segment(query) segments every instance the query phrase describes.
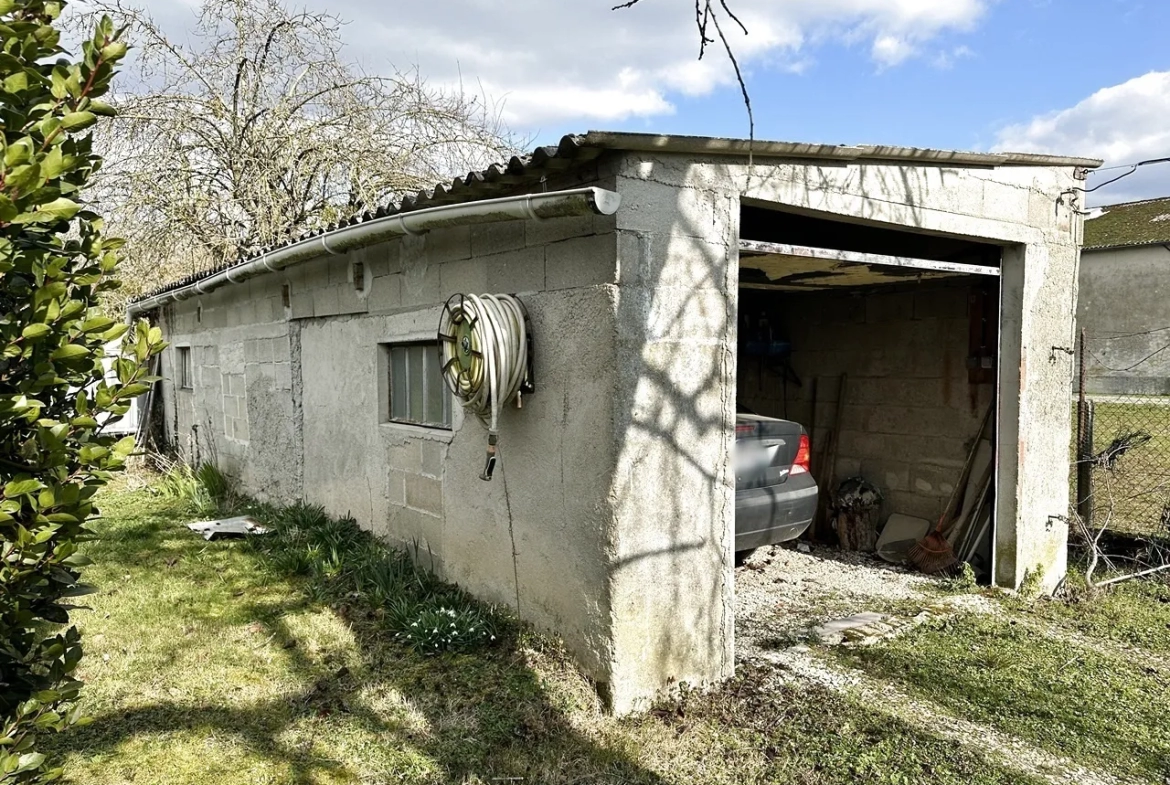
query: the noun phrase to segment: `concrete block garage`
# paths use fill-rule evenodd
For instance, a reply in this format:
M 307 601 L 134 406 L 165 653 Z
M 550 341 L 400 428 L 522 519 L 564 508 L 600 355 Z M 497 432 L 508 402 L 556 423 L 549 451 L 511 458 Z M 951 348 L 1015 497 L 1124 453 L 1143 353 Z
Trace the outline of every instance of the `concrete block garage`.
M 994 450 L 993 518 L 983 552 L 990 580 L 1011 587 L 1038 568 L 1051 585 L 1065 570 L 1071 359 L 1082 221 L 1071 196 L 1094 161 L 1050 156 L 945 152 L 891 147 L 831 146 L 592 132 L 455 181 L 354 222 L 170 286 L 131 306 L 159 321 L 171 345 L 164 356 L 160 418 L 166 441 L 192 461 L 214 460 L 256 496 L 318 503 L 396 543 L 414 543 L 442 576 L 560 635 L 618 712 L 636 709 L 669 683 L 711 683 L 733 672 L 735 480 L 732 460 L 738 407 L 803 422 L 811 434 L 812 470 L 835 481 L 859 474 L 882 490 L 884 511 L 937 517 L 988 409 Z M 438 387 L 436 332 L 444 301 L 460 293 L 511 293 L 522 299 L 531 323 L 534 390 L 500 416 L 497 480 L 483 483 L 486 430 Z

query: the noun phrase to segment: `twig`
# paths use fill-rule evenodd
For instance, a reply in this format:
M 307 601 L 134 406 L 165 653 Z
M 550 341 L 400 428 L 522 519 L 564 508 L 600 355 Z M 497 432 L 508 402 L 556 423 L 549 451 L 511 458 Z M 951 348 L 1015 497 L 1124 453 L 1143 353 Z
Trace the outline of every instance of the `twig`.
M 699 38 L 699 50 L 697 59 L 702 60 L 706 53 L 707 45 L 719 41 L 732 65 L 743 98 L 749 121 L 749 173 L 753 164 L 755 131 L 754 113 L 743 72 L 730 43 L 719 22 L 718 14 L 711 4 L 716 0 L 695 0 L 695 23 Z M 729 5 L 729 0 L 718 0 L 719 7 L 739 28 L 745 36 L 749 34 L 748 28 L 734 12 Z M 638 5 L 643 0 L 627 0 L 611 7 L 611 11 L 626 10 Z M 714 25 L 718 38 L 709 37 L 707 31 L 710 24 Z
M 1141 571 L 1118 576 L 1098 582 L 1093 586 L 1097 588 L 1115 584 L 1132 579 L 1143 577 L 1165 571 L 1170 569 L 1170 563 L 1167 563 Z

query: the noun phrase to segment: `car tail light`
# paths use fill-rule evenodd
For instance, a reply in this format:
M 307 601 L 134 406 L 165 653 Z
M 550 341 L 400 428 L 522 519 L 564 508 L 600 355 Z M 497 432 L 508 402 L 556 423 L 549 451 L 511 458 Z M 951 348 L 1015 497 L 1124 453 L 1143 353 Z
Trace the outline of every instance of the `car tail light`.
M 792 466 L 789 472 L 790 475 L 795 474 L 807 473 L 811 471 L 810 462 L 810 442 L 807 434 L 802 434 L 799 443 L 797 453 Z
M 737 436 L 748 434 L 754 434 L 756 431 L 756 425 L 752 424 L 737 424 L 736 431 Z

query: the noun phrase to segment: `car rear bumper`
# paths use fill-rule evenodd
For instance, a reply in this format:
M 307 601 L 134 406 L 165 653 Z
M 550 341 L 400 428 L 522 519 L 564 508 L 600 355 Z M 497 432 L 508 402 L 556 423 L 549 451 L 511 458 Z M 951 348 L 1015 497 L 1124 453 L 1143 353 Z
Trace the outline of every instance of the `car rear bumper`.
M 735 552 L 788 541 L 797 538 L 809 527 L 816 512 L 818 489 L 811 475 L 807 474 L 792 475 L 782 484 L 763 488 L 745 489 L 736 491 Z

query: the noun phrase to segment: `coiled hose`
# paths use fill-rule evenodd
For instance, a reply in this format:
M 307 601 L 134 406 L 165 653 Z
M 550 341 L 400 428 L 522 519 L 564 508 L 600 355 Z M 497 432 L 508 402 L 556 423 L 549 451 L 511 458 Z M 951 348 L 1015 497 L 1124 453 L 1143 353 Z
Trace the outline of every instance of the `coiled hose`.
M 487 461 L 481 479 L 490 480 L 495 467 L 499 412 L 503 406 L 515 399 L 519 407 L 521 386 L 528 376 L 528 336 L 525 307 L 518 299 L 510 295 L 463 295 L 454 295 L 445 303 L 438 330 L 442 374 L 445 382 L 466 411 L 473 413 L 488 429 Z

